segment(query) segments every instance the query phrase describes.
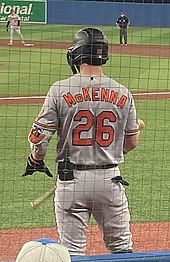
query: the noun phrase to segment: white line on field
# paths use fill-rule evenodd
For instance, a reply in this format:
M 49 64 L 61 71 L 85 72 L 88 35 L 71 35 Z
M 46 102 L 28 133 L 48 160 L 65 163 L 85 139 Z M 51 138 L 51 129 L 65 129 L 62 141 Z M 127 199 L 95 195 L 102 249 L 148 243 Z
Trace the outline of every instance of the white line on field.
M 147 95 L 145 96 L 150 95 L 169 95 L 170 93 L 170 91 L 166 91 L 168 92 L 152 92 L 138 93 L 133 93 L 132 91 L 132 95 L 135 96 L 140 96 Z
M 0 100 L 17 100 L 32 99 L 43 99 L 46 97 L 44 96 L 20 96 L 16 97 L 17 96 L 13 97 L 0 97 Z M 150 92 L 136 93 L 132 93 L 134 97 L 135 96 L 143 96 L 147 95 L 145 96 L 152 95 L 169 95 L 170 93 L 170 91 L 166 91 L 168 92 Z
M 44 96 L 22 96 L 24 97 L 19 96 L 17 97 L 0 97 L 0 100 L 17 100 L 32 99 L 43 99 L 46 97 Z

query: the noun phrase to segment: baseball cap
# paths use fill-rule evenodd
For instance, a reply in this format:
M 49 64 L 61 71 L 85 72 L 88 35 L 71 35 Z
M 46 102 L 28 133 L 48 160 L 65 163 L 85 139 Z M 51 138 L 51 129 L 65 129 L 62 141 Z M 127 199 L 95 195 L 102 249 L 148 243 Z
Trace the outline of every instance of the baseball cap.
M 21 249 L 16 259 L 16 262 L 71 262 L 71 259 L 67 248 L 59 243 L 59 242 L 52 239 L 46 238 L 41 238 L 36 240 L 30 241 L 25 243 Z

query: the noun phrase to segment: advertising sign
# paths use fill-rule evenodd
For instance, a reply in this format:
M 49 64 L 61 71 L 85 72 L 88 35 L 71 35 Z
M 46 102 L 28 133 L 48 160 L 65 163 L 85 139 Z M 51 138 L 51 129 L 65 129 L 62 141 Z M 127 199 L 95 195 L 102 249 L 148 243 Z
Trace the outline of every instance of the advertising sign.
M 26 1 L 24 0 L 20 1 L 4 0 L 0 0 L 0 21 L 6 21 L 8 16 L 10 13 L 11 9 L 14 9 L 16 13 L 20 16 L 21 20 L 25 22 L 45 23 L 47 22 L 46 20 L 47 14 L 46 16 L 47 10 L 47 4 L 46 0 L 38 1 Z

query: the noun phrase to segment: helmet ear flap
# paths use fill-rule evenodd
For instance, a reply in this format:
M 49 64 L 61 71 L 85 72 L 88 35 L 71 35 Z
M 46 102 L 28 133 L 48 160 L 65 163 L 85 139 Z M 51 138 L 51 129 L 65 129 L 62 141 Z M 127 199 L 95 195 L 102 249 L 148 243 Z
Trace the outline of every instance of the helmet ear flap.
M 75 67 L 73 58 L 72 51 L 71 49 L 68 49 L 67 54 L 67 61 L 69 65 L 70 66 L 73 73 L 73 74 L 77 74 L 77 72 L 76 67 Z
M 70 66 L 74 65 L 73 64 L 72 52 L 70 48 L 67 52 L 67 61 Z

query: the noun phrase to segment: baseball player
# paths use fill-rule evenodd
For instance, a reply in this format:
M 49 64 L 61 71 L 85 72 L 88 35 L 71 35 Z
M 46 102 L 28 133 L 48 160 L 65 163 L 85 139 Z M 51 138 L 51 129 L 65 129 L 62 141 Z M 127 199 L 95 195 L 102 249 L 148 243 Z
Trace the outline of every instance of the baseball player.
M 10 15 L 8 17 L 6 26 L 6 30 L 8 33 L 8 29 L 10 25 L 10 43 L 9 41 L 8 45 L 13 45 L 13 38 L 14 32 L 17 32 L 20 36 L 22 43 L 22 44 L 26 44 L 25 43 L 23 36 L 21 32 L 20 25 L 20 17 L 15 13 L 14 9 L 11 9 Z
M 132 238 L 129 224 L 130 222 L 130 216 L 127 198 L 125 192 L 125 186 L 129 184 L 122 178 L 118 165 L 124 161 L 124 155 L 135 148 L 139 142 L 139 126 L 136 120 L 136 111 L 134 101 L 131 94 L 127 88 L 104 74 L 102 67 L 108 60 L 108 42 L 106 37 L 103 32 L 96 28 L 85 28 L 78 31 L 75 35 L 72 47 L 69 48 L 67 54 L 67 61 L 74 73 L 75 74 L 67 79 L 55 82 L 51 87 L 46 97 L 41 111 L 33 124 L 29 136 L 29 140 L 31 147 L 31 153 L 28 158 L 25 172 L 22 176 L 32 175 L 35 171 L 45 172 L 49 177 L 53 176 L 43 161 L 51 138 L 56 131 L 57 135 L 57 147 L 56 158 L 58 163 L 57 182 L 54 199 L 56 220 L 61 243 L 67 247 L 71 255 L 84 255 L 86 248 L 86 231 L 92 214 L 101 229 L 106 247 L 113 253 L 117 253 L 132 252 Z
M 130 24 L 130 19 L 129 21 L 128 17 L 126 17 L 124 12 L 121 12 L 120 15 L 121 16 L 117 19 L 116 24 L 120 31 L 120 45 L 123 45 L 123 37 L 124 39 L 124 45 L 127 45 L 127 28 L 128 28 Z

